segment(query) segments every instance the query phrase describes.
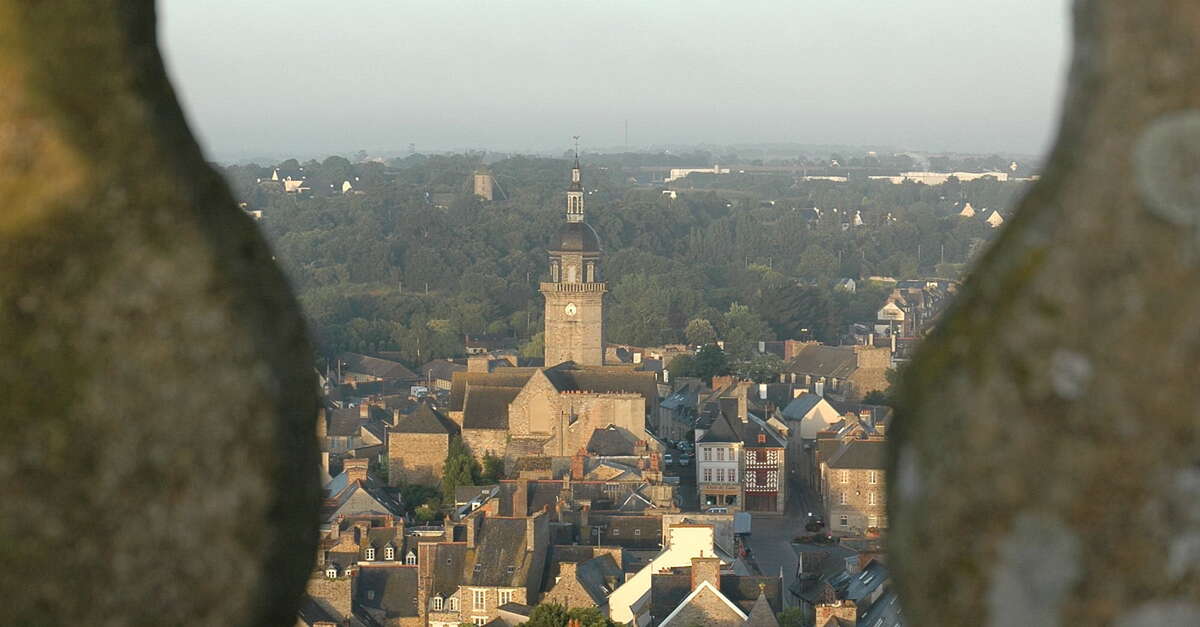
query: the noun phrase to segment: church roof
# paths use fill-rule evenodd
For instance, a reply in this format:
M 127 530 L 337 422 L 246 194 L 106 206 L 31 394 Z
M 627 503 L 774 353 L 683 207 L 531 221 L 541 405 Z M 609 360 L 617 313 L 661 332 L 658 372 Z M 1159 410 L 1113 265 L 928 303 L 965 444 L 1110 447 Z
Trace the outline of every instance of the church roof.
M 559 391 L 576 391 L 598 393 L 636 393 L 642 395 L 648 402 L 657 404 L 658 388 L 655 373 L 635 370 L 628 367 L 616 366 L 580 366 L 570 362 L 565 362 L 545 370 L 546 376 Z
M 555 238 L 550 243 L 551 251 L 570 252 L 601 252 L 601 247 L 599 237 L 593 228 L 585 222 L 567 222 L 561 226 Z
M 472 384 L 467 388 L 463 410 L 463 427 L 470 429 L 506 429 L 508 425 L 508 407 L 520 392 L 522 388 Z

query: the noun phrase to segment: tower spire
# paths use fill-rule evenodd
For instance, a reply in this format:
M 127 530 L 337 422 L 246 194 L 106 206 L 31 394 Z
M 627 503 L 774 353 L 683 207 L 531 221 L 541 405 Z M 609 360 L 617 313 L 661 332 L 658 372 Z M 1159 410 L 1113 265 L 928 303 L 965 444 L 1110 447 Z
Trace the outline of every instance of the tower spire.
M 573 136 L 574 144 L 575 159 L 571 173 L 571 181 L 567 191 L 567 195 L 566 218 L 567 222 L 580 222 L 584 221 L 583 190 L 581 182 L 581 170 L 579 160 L 579 153 L 578 144 L 579 136 Z

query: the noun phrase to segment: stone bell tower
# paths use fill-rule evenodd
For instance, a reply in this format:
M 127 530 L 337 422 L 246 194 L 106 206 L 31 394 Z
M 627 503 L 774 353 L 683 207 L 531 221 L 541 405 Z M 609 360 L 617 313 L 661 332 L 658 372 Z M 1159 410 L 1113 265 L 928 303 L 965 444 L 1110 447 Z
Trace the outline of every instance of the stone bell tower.
M 540 290 L 545 298 L 545 367 L 551 367 L 569 360 L 581 365 L 603 365 L 604 350 L 603 303 L 607 286 L 601 279 L 600 263 L 603 255 L 597 234 L 584 218 L 584 193 L 577 151 L 566 196 L 566 220 L 552 241 L 549 248 L 550 281 L 541 283 Z

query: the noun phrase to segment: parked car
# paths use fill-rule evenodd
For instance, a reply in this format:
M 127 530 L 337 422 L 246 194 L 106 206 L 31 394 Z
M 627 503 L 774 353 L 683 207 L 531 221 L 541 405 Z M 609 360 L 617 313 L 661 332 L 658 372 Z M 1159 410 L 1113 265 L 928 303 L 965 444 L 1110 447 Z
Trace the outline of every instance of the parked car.
M 705 510 L 705 513 L 712 514 L 723 514 L 728 513 L 728 508 L 724 507 L 710 507 Z
M 665 453 L 662 458 L 664 465 L 672 465 L 674 461 L 673 455 L 670 453 Z
M 686 453 L 682 453 L 679 459 L 679 464 L 682 466 L 686 466 L 690 464 L 692 460 L 692 456 Z

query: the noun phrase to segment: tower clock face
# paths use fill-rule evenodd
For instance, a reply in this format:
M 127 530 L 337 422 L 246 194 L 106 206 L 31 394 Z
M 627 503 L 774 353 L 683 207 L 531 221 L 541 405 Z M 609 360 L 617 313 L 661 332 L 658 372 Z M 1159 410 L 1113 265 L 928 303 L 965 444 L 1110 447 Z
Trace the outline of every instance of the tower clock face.
M 566 315 L 570 316 L 574 316 L 577 312 L 577 306 L 573 303 L 568 303 L 565 307 L 564 311 L 565 311 Z

